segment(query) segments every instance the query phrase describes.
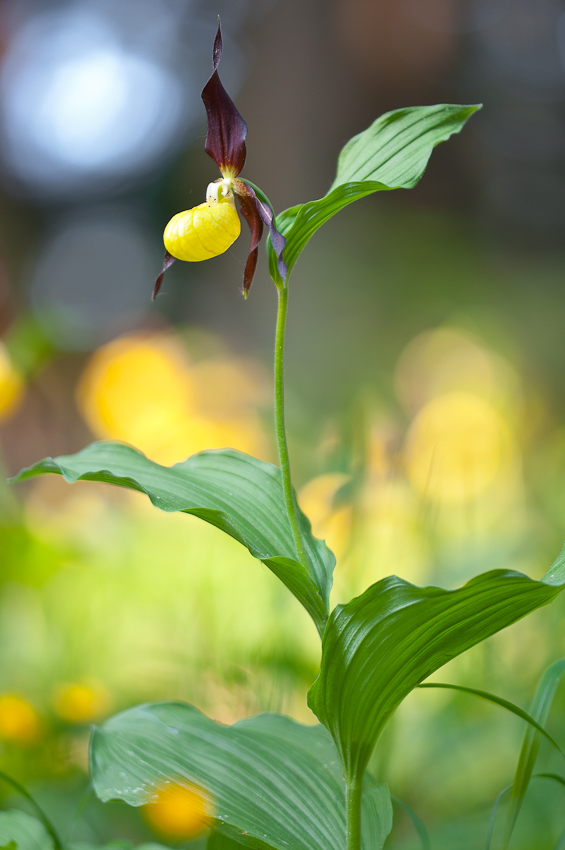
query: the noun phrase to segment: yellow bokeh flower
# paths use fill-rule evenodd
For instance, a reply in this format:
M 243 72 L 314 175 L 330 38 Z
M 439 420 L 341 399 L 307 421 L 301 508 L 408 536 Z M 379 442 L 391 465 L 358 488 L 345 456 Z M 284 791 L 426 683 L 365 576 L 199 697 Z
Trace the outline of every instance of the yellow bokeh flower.
M 339 473 L 327 473 L 313 479 L 302 488 L 299 495 L 300 506 L 312 523 L 312 529 L 315 536 L 326 541 L 328 545 L 336 554 L 338 558 L 343 555 L 348 545 L 351 532 L 351 508 L 347 506 L 335 506 L 334 502 L 336 494 L 341 487 L 350 480 L 350 476 Z
M 264 442 L 255 408 L 260 396 L 253 393 L 244 368 L 233 364 L 228 367 L 222 360 L 192 364 L 180 341 L 170 334 L 133 334 L 115 340 L 96 351 L 88 363 L 77 388 L 77 400 L 80 411 L 93 432 L 100 438 L 120 440 L 132 444 L 156 462 L 168 465 L 178 462 L 199 451 L 229 446 L 259 456 L 265 452 Z
M 145 818 L 154 831 L 166 837 L 179 840 L 195 838 L 213 823 L 214 808 L 207 793 L 200 787 L 173 783 L 161 789 L 156 795 L 154 801 L 144 806 L 143 812 Z
M 504 421 L 493 405 L 484 399 L 472 394 L 463 392 L 450 392 L 429 401 L 419 413 L 412 424 L 407 440 L 406 459 L 409 478 L 418 491 L 428 498 L 445 503 L 461 503 L 477 496 L 487 489 L 495 479 L 508 455 L 510 444 L 510 437 Z
M 54 695 L 54 704 L 55 710 L 59 717 L 68 722 L 76 724 L 86 724 L 98 719 L 106 714 L 110 706 L 110 696 L 108 692 L 100 683 L 89 682 L 81 683 L 65 683 L 57 688 Z
M 19 372 L 15 369 L 3 344 L 0 342 L 0 420 L 10 415 L 17 407 L 23 395 L 24 385 L 23 380 Z
M 2 694 L 0 698 L 0 738 L 5 741 L 23 744 L 33 743 L 39 738 L 41 730 L 41 722 L 37 711 L 28 701 L 14 694 Z

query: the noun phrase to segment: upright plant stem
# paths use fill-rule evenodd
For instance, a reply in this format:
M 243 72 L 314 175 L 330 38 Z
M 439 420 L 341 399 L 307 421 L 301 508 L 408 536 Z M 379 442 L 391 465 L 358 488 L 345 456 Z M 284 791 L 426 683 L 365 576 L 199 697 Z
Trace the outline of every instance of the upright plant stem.
M 346 846 L 347 850 L 360 850 L 361 844 L 361 809 L 362 787 L 362 780 L 352 779 L 347 781 L 346 798 Z
M 285 504 L 299 560 L 308 570 L 308 562 L 299 522 L 297 506 L 292 487 L 290 465 L 286 433 L 285 418 L 284 375 L 284 357 L 285 333 L 288 298 L 288 283 L 278 289 L 278 308 L 276 329 L 275 346 L 274 378 L 275 382 L 275 420 L 276 436 L 283 482 L 283 488 Z

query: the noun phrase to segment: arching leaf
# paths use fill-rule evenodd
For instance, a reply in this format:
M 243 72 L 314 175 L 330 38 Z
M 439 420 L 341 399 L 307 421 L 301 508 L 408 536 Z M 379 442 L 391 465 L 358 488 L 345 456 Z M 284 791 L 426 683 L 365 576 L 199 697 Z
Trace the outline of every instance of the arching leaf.
M 99 442 L 89 446 L 77 454 L 45 459 L 24 470 L 13 480 L 19 481 L 46 473 L 62 474 L 67 481 L 87 480 L 106 482 L 146 493 L 154 505 L 164 511 L 179 511 L 194 515 L 219 528 L 240 542 L 278 577 L 305 607 L 321 633 L 326 623 L 335 557 L 324 542 L 313 537 L 308 519 L 300 511 L 299 516 L 308 562 L 308 569 L 299 562 L 283 497 L 281 473 L 278 467 L 232 449 L 204 451 L 170 467 L 159 466 L 130 446 L 111 442 Z
M 290 208 L 278 215 L 276 221 L 277 229 L 287 239 L 283 255 L 290 273 L 299 255 L 313 234 L 328 220 L 347 205 L 371 193 L 399 188 L 409 189 L 417 184 L 424 172 L 434 147 L 460 131 L 470 117 L 481 105 L 464 105 L 440 104 L 432 106 L 409 107 L 384 114 L 363 132 L 352 138 L 340 152 L 336 177 L 329 191 L 323 198 Z M 275 281 L 279 281 L 275 253 L 268 244 L 270 273 Z
M 389 577 L 371 586 L 365 593 L 333 611 L 324 634 L 321 670 L 308 695 L 309 706 L 331 732 L 343 762 L 346 775 L 350 780 L 362 776 L 375 744 L 387 721 L 402 700 L 424 679 L 451 659 L 556 597 L 562 591 L 562 585 L 533 580 L 517 572 L 499 570 L 478 576 L 459 589 L 447 590 L 436 587 L 417 587 L 396 577 Z M 550 580 L 555 581 L 557 576 L 553 570 Z

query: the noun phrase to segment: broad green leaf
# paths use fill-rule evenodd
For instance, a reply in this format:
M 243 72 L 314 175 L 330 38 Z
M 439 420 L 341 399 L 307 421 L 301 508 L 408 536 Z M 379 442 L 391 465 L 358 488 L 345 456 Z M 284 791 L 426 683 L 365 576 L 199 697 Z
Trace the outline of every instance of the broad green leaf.
M 335 557 L 323 542 L 313 537 L 308 519 L 300 511 L 300 520 L 308 562 L 308 569 L 299 562 L 283 497 L 281 473 L 278 467 L 231 449 L 204 451 L 170 467 L 159 466 L 129 445 L 100 441 L 73 455 L 45 459 L 24 470 L 13 480 L 18 481 L 46 473 L 62 474 L 67 481 L 87 480 L 107 482 L 146 493 L 154 505 L 164 511 L 180 511 L 194 515 L 219 528 L 246 546 L 252 555 L 262 561 L 279 578 L 304 606 L 321 632 L 326 623 Z
M 0 850 L 18 850 L 18 845 L 14 842 L 12 841 L 7 844 L 1 846 Z
M 541 740 L 541 732 L 528 726 L 525 733 L 515 774 L 510 793 L 510 803 L 507 815 L 502 845 L 502 850 L 507 848 L 525 797 L 539 751 Z M 547 719 L 559 681 L 565 672 L 565 658 L 551 665 L 544 673 L 533 702 L 531 714 L 539 724 L 544 724 Z
M 345 788 L 338 756 L 330 736 L 322 726 L 306 727 L 278 715 L 262 715 L 244 720 L 228 727 L 215 723 L 190 705 L 183 703 L 160 703 L 138 707 L 115 716 L 94 731 L 91 743 L 91 772 L 95 791 L 102 800 L 121 799 L 133 806 L 147 804 L 168 781 L 187 782 L 202 788 L 215 803 L 214 831 L 242 844 L 285 850 L 343 850 L 345 842 Z M 392 825 L 390 796 L 387 789 L 367 776 L 363 796 L 364 850 L 380 850 Z
M 0 847 L 14 843 L 21 850 L 54 850 L 54 844 L 51 837 L 42 823 L 35 818 L 19 810 L 0 812 Z
M 348 604 L 339 606 L 332 612 L 324 634 L 320 672 L 308 695 L 309 706 L 331 733 L 341 756 L 346 776 L 351 780 L 362 775 L 376 742 L 389 718 L 403 699 L 424 679 L 451 659 L 556 597 L 563 590 L 561 586 L 533 580 L 517 572 L 497 570 L 480 575 L 459 589 L 447 590 L 436 587 L 417 587 L 394 576 L 378 582 Z
M 504 708 L 518 717 L 524 720 L 534 728 L 542 735 L 563 755 L 565 755 L 555 740 L 548 734 L 544 728 L 525 711 L 511 702 L 503 698 L 497 696 L 485 691 L 458 685 L 445 683 L 435 683 L 426 683 L 418 685 L 418 688 L 423 689 L 437 688 L 454 690 L 466 694 L 475 696 Z
M 441 104 L 432 106 L 409 107 L 384 114 L 363 132 L 352 138 L 342 150 L 339 156 L 336 177 L 329 191 L 323 198 L 287 209 L 276 217 L 277 228 L 287 239 L 283 255 L 290 273 L 299 255 L 313 234 L 328 220 L 347 205 L 371 193 L 399 188 L 409 189 L 417 184 L 424 172 L 434 147 L 460 131 L 470 116 L 481 106 Z M 276 255 L 268 243 L 270 273 L 276 281 L 280 281 L 276 268 Z
M 208 838 L 206 845 L 206 850 L 241 850 L 242 844 L 234 839 L 216 831 L 212 830 Z M 264 844 L 264 848 L 268 847 Z

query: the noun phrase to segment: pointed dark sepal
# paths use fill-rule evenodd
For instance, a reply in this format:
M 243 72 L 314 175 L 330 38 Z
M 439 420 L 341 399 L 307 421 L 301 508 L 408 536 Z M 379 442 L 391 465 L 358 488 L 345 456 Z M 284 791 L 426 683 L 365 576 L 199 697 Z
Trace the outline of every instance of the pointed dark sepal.
M 245 164 L 247 125 L 221 83 L 217 70 L 222 54 L 222 38 L 219 20 L 213 51 L 214 72 L 204 88 L 201 95 L 207 112 L 208 128 L 205 144 L 205 150 L 214 161 L 224 176 L 237 176 Z
M 242 212 L 250 227 L 252 236 L 250 252 L 246 266 L 244 277 L 244 294 L 246 295 L 249 290 L 254 272 L 257 259 L 257 246 L 262 234 L 262 223 L 269 228 L 270 239 L 277 256 L 277 267 L 282 280 L 286 282 L 287 272 L 287 267 L 282 255 L 287 239 L 276 229 L 274 212 L 266 196 L 246 180 L 239 179 L 234 181 L 234 191 L 241 204 Z M 256 243 L 254 241 L 254 236 L 257 219 L 261 225 Z M 248 266 L 252 277 L 247 281 Z M 255 258 L 251 259 L 253 251 L 255 251 Z M 259 192 L 262 197 L 258 196 Z
M 166 250 L 163 263 L 163 267 L 161 272 L 157 278 L 154 287 L 152 295 L 152 300 L 154 301 L 161 287 L 164 277 L 165 273 L 175 261 L 175 258 Z

